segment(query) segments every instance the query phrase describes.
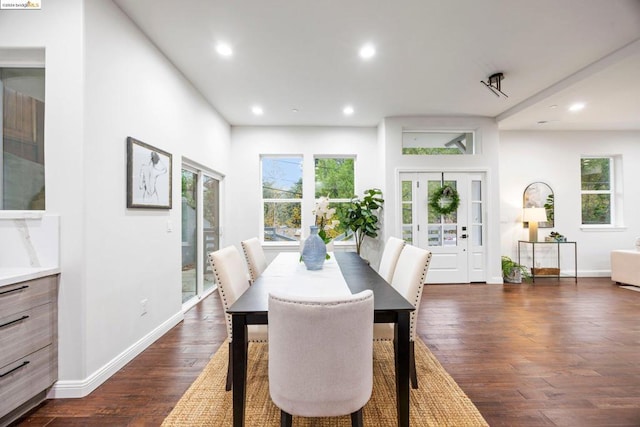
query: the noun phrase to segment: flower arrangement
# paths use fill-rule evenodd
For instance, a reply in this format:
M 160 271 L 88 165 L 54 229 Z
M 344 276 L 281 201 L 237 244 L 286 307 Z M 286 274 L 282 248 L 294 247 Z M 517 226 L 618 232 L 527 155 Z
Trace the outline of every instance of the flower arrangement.
M 340 224 L 339 220 L 333 218 L 337 209 L 329 207 L 329 197 L 320 197 L 312 213 L 315 215 L 315 225 L 319 228 L 318 234 L 324 242 L 326 244 L 330 243 L 332 239 L 327 232 L 336 228 Z

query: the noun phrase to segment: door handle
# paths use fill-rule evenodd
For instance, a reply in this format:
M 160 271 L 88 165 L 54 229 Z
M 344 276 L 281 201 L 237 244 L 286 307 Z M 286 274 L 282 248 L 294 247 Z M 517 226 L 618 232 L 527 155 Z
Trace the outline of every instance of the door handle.
M 467 234 L 463 234 L 462 233 L 461 238 L 464 239 L 468 238 L 468 235 Z

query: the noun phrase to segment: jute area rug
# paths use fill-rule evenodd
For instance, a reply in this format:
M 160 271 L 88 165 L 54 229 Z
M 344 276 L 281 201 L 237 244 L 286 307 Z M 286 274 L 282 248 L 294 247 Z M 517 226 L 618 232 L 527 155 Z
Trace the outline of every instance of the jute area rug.
M 439 363 L 422 341 L 414 343 L 419 385 L 419 389 L 410 389 L 410 426 L 489 426 L 474 405 Z M 182 397 L 162 425 L 166 427 L 173 426 L 232 426 L 232 393 L 225 391 L 228 353 L 228 345 L 225 341 L 201 374 Z M 372 398 L 363 410 L 365 426 L 397 426 L 393 345 L 388 342 L 374 342 L 374 381 Z M 280 411 L 272 402 L 269 395 L 268 380 L 268 344 L 250 343 L 249 348 L 247 391 L 247 404 L 245 410 L 245 426 L 279 426 Z M 302 427 L 351 426 L 349 415 L 343 417 L 327 418 L 303 418 L 294 416 L 293 425 Z

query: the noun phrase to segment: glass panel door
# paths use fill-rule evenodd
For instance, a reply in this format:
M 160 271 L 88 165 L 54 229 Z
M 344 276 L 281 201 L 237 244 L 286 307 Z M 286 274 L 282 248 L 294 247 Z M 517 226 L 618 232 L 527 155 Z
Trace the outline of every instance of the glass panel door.
M 206 291 L 212 288 L 214 284 L 213 272 L 208 261 L 208 254 L 219 249 L 219 199 L 220 189 L 219 180 L 203 174 L 203 243 L 204 247 L 203 256 L 203 289 Z
M 197 246 L 198 242 L 197 235 L 197 189 L 198 177 L 196 173 L 187 169 L 182 169 L 182 201 L 181 205 L 182 213 L 182 301 L 183 303 L 196 295 L 197 287 Z

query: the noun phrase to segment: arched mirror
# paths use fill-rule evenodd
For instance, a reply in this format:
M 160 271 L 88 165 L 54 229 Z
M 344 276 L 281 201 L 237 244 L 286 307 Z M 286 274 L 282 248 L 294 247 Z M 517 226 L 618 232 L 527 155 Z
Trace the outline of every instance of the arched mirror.
M 554 193 L 550 186 L 542 182 L 534 182 L 527 186 L 523 195 L 523 208 L 545 208 L 547 216 L 547 221 L 538 223 L 539 228 L 554 228 Z M 523 222 L 524 228 L 528 228 L 528 222 Z

